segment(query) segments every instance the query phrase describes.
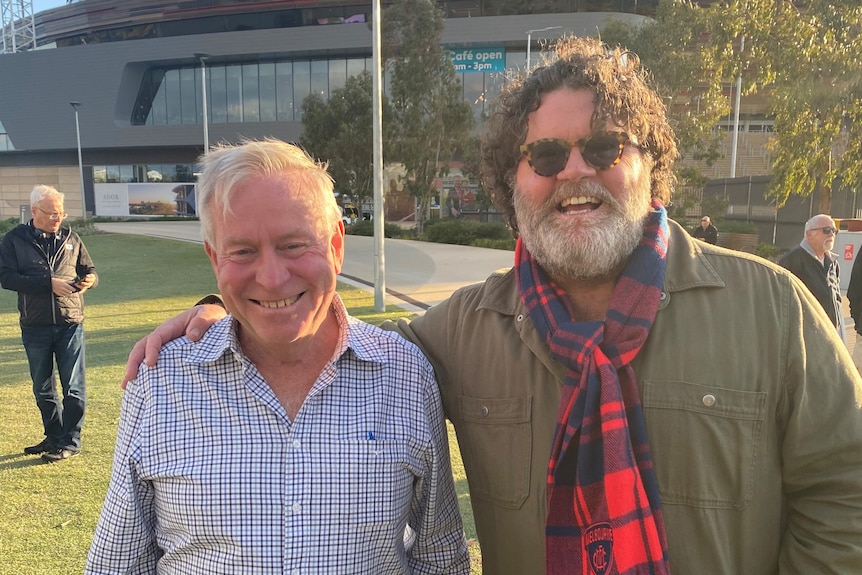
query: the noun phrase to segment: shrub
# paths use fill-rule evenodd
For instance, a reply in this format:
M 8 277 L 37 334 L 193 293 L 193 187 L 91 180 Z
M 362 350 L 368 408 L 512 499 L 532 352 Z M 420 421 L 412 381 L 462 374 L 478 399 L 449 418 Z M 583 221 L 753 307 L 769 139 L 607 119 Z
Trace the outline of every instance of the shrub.
M 494 240 L 508 240 L 512 237 L 507 227 L 501 223 L 490 223 L 467 220 L 447 219 L 437 221 L 430 225 L 426 225 L 424 234 L 426 240 L 431 242 L 464 245 L 475 245 L 474 242 L 481 239 Z
M 95 222 L 91 219 L 86 220 L 78 219 L 73 220 L 67 220 L 63 225 L 70 228 L 80 236 L 90 236 L 104 233 L 95 226 Z
M 364 220 L 350 225 L 346 226 L 346 233 L 352 235 L 373 237 L 374 233 L 374 222 L 370 220 Z M 389 238 L 402 239 L 412 237 L 413 233 L 403 229 L 397 225 L 392 223 L 384 223 L 384 237 Z
M 9 231 L 15 227 L 19 224 L 19 218 L 11 217 L 5 220 L 0 220 L 0 239 Z
M 471 246 L 503 250 L 514 251 L 516 243 L 515 238 L 503 239 L 498 240 L 483 238 L 472 241 Z
M 777 262 L 784 250 L 770 243 L 762 242 L 758 244 L 755 250 L 755 254 L 765 259 L 775 262 Z
M 726 233 L 732 233 L 753 234 L 757 233 L 757 225 L 753 222 L 738 220 L 726 220 L 718 224 L 716 224 L 719 234 Z

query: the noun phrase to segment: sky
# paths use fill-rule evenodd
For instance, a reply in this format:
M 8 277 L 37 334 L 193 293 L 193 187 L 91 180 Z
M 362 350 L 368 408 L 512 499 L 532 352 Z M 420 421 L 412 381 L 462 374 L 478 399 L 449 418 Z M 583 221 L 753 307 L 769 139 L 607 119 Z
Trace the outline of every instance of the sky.
M 49 9 L 65 5 L 67 0 L 33 0 L 33 9 L 34 13 L 36 13 Z

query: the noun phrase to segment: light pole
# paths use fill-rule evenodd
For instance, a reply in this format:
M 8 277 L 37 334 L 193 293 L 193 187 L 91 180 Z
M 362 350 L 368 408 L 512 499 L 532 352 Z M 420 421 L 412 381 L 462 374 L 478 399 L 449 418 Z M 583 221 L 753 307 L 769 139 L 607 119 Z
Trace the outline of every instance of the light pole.
M 82 220 L 86 220 L 86 204 L 84 184 L 84 178 L 82 158 L 81 143 L 79 121 L 78 108 L 81 104 L 75 100 L 69 103 L 74 108 L 77 140 L 77 147 L 79 170 L 82 206 Z
M 526 72 L 529 73 L 531 65 L 531 37 L 533 33 L 544 32 L 556 29 L 560 29 L 562 26 L 552 26 L 539 29 L 535 29 L 526 31 L 527 37 L 526 66 Z
M 209 54 L 203 53 L 195 53 L 194 57 L 200 61 L 201 67 L 202 97 L 203 129 L 204 145 L 203 154 L 206 155 L 209 149 L 208 124 L 207 95 L 206 68 L 206 62 L 209 57 Z

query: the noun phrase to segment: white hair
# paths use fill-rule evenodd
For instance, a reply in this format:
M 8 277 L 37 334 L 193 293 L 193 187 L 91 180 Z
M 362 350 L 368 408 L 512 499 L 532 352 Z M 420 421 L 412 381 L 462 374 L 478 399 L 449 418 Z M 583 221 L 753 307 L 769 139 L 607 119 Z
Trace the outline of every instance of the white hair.
M 64 200 L 64 194 L 59 192 L 56 188 L 47 185 L 39 184 L 33 187 L 33 189 L 30 195 L 30 204 L 31 208 L 35 208 L 39 202 L 51 197 L 59 198 L 62 203 Z

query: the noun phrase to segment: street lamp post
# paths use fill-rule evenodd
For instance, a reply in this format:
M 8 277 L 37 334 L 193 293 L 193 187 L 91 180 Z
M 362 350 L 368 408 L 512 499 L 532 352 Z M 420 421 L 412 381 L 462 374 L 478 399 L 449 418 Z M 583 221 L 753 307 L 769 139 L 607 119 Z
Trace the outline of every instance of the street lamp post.
M 78 108 L 81 104 L 75 100 L 69 103 L 74 108 L 77 140 L 77 147 L 79 170 L 82 206 L 82 220 L 86 220 L 86 204 L 84 182 L 80 132 Z
M 209 54 L 203 53 L 195 53 L 194 57 L 200 61 L 201 67 L 202 97 L 203 129 L 204 145 L 203 154 L 206 155 L 209 149 L 208 124 L 207 95 L 206 68 L 206 62 L 209 57 Z
M 531 65 L 531 37 L 533 33 L 544 32 L 561 28 L 561 26 L 552 26 L 539 29 L 535 29 L 526 31 L 527 37 L 526 66 L 526 72 L 529 73 Z

